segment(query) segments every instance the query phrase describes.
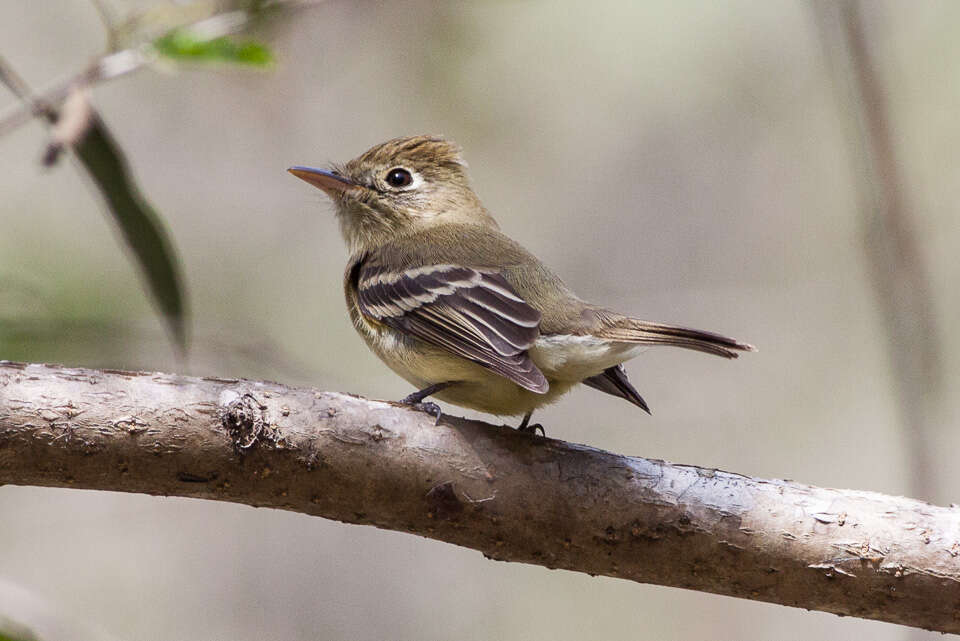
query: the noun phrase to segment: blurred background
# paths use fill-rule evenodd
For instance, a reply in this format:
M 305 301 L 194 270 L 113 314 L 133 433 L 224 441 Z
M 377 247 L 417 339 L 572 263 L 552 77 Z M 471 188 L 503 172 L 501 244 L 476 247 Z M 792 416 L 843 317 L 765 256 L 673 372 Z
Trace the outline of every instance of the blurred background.
M 93 89 L 90 98 L 126 154 L 141 189 L 163 219 L 179 257 L 191 308 L 189 357 L 180 361 L 101 196 L 72 159 L 41 167 L 46 131 L 37 120 L 0 137 L 0 358 L 274 380 L 393 400 L 412 391 L 372 355 L 351 328 L 342 302 L 341 275 L 348 255 L 324 195 L 284 172 L 288 165 L 344 161 L 391 137 L 421 133 L 445 134 L 463 145 L 477 191 L 507 233 L 536 253 L 585 298 L 643 317 L 727 333 L 761 348 L 733 362 L 669 348 L 654 349 L 627 365 L 632 381 L 653 408 L 652 418 L 623 402 L 584 387 L 536 416 L 550 436 L 624 453 L 827 486 L 914 496 L 944 505 L 958 500 L 959 343 L 949 324 L 960 313 L 958 201 L 960 3 L 866 2 L 856 20 L 874 73 L 865 80 L 841 10 L 806 2 L 354 2 L 330 0 L 268 23 L 254 36 L 268 43 L 278 61 L 270 71 L 155 65 Z M 485 561 L 479 553 L 403 534 L 225 503 L 83 491 L 0 487 L 0 577 L 117 639 L 565 639 L 634 637 L 665 639 L 939 639 L 897 626 L 530 566 Z M 78 72 L 105 51 L 106 33 L 94 3 L 63 0 L 34 3 L 0 1 L 0 54 L 37 90 Z M 157 2 L 113 0 L 111 8 L 122 16 Z M 17 106 L 14 95 L 0 90 L 0 114 Z

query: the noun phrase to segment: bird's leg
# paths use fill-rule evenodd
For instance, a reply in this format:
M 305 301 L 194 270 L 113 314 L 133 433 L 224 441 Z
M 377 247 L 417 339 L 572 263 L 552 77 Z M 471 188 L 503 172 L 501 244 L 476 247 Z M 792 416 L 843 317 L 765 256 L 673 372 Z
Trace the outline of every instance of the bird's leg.
M 539 423 L 530 425 L 529 422 L 532 416 L 533 410 L 524 415 L 521 423 L 517 428 L 518 431 L 536 434 L 538 429 L 542 435 L 545 436 L 544 428 Z
M 401 404 L 407 405 L 436 417 L 436 421 L 438 425 L 442 414 L 441 408 L 436 403 L 430 402 L 422 402 L 425 398 L 454 384 L 457 381 L 446 381 L 444 382 L 436 383 L 407 396 L 400 401 Z
M 448 381 L 444 382 L 436 383 L 411 394 L 402 399 L 400 403 L 408 405 L 415 405 L 421 403 L 426 398 L 442 390 L 447 388 L 455 383 L 455 381 Z

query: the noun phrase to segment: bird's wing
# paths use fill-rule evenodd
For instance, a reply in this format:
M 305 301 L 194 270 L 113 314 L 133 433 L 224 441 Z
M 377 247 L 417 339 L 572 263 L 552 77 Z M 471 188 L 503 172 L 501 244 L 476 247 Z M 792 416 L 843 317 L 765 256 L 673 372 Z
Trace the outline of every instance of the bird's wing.
M 402 268 L 390 264 L 374 254 L 361 263 L 356 285 L 360 311 L 375 320 L 479 364 L 533 392 L 544 393 L 549 389 L 548 382 L 526 352 L 539 336 L 540 313 L 525 302 L 497 270 L 446 263 Z

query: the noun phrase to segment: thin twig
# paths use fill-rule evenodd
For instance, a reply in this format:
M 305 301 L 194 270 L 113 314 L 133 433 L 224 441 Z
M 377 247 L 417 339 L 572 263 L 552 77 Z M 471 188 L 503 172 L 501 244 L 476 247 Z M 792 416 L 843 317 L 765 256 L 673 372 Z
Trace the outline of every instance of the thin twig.
M 43 90 L 28 104 L 15 107 L 0 117 L 0 137 L 18 128 L 38 116 L 44 116 L 50 119 L 56 108 L 76 86 L 91 86 L 121 77 L 139 69 L 158 58 L 149 43 L 108 54 L 98 59 L 81 71 L 55 83 Z M 218 14 L 178 28 L 186 31 L 195 41 L 206 41 L 238 32 L 249 26 L 253 15 L 247 10 L 237 10 Z M 9 65 L 0 56 L 0 80 L 22 98 L 31 94 L 28 87 Z M 326 0 L 277 0 L 264 3 L 262 9 L 279 8 L 290 11 L 318 6 Z M 115 38 L 116 28 L 110 26 L 111 39 Z M 102 4 L 96 0 L 98 7 Z
M 26 115 L 25 121 L 33 117 L 43 117 L 50 123 L 55 122 L 58 113 L 46 103 L 35 98 L 31 89 L 26 81 L 10 64 L 6 59 L 0 56 L 0 81 L 21 100 L 23 106 L 20 110 Z
M 113 8 L 109 6 L 106 0 L 91 0 L 104 26 L 107 37 L 107 52 L 113 52 L 117 46 L 117 37 L 116 32 L 117 16 Z
M 41 92 L 27 104 L 15 107 L 0 118 L 0 137 L 21 126 L 37 115 L 44 115 L 64 100 L 74 87 L 95 85 L 124 76 L 156 60 L 158 56 L 148 44 L 139 47 L 122 50 L 99 58 L 80 72 L 55 83 Z M 198 41 L 210 40 L 239 31 L 249 22 L 250 15 L 245 11 L 235 11 L 219 14 L 184 27 Z M 25 84 L 18 85 L 19 77 L 4 60 L 0 57 L 0 78 L 21 98 L 31 94 Z M 38 106 L 43 106 L 43 111 L 38 114 Z M 12 84 L 6 81 L 12 77 Z
M 4 83 L 25 102 L 21 105 L 13 108 L 4 116 L 0 117 L 0 136 L 7 134 L 38 116 L 43 116 L 50 120 L 56 120 L 56 106 L 63 102 L 75 86 L 87 86 L 120 77 L 136 70 L 153 59 L 140 50 L 128 49 L 100 58 L 81 72 L 70 77 L 35 95 L 24 85 L 20 86 L 16 83 Z M 0 57 L 0 79 L 19 78 L 6 61 Z

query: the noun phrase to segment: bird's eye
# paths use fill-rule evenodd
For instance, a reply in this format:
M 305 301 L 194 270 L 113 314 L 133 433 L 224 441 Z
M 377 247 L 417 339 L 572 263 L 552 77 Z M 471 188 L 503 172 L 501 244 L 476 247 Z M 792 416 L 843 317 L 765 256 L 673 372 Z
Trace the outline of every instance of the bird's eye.
M 389 171 L 386 176 L 386 182 L 390 185 L 397 188 L 409 186 L 413 182 L 413 178 L 411 174 L 408 170 L 401 168 L 394 168 Z

